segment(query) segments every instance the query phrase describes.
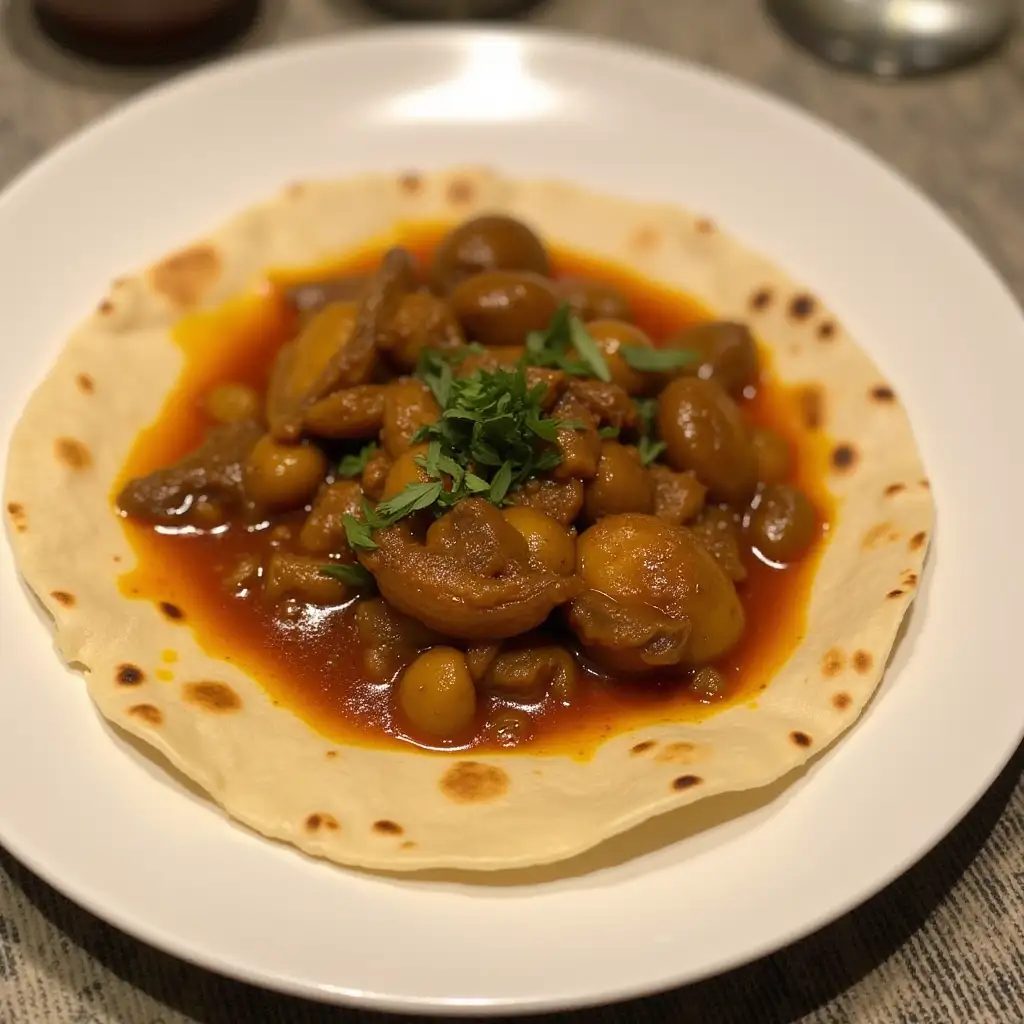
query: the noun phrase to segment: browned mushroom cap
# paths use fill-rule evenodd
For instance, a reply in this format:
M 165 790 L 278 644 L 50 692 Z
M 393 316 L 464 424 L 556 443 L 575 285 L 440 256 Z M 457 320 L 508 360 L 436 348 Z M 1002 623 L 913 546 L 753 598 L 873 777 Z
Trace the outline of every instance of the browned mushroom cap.
M 543 243 L 529 227 L 518 220 L 502 214 L 485 214 L 466 221 L 447 234 L 437 247 L 431 271 L 431 285 L 440 294 L 447 294 L 465 279 L 483 272 L 499 270 L 523 270 L 546 276 L 549 272 L 549 261 Z
M 582 534 L 577 543 L 577 570 L 585 587 L 611 599 L 647 623 L 652 608 L 672 620 L 687 620 L 690 626 L 684 648 L 673 647 L 680 660 L 697 664 L 721 657 L 737 643 L 744 629 L 744 611 L 731 581 L 688 528 L 672 525 L 654 516 L 633 513 L 607 516 Z
M 724 321 L 696 324 L 667 340 L 666 347 L 696 352 L 700 359 L 679 372 L 688 375 L 696 375 L 702 379 L 713 380 L 729 394 L 737 398 L 746 386 L 757 383 L 758 361 L 755 342 L 748 328 L 742 323 Z
M 578 316 L 586 322 L 602 320 L 631 321 L 632 314 L 627 296 L 613 287 L 595 279 L 580 277 L 568 277 L 558 281 L 556 285 L 558 292 Z
M 754 492 L 757 480 L 757 457 L 743 416 L 735 402 L 713 381 L 690 377 L 679 377 L 672 381 L 660 395 L 657 418 L 659 435 L 666 445 L 666 460 L 677 470 L 695 472 L 714 498 L 732 503 L 745 503 Z
M 523 271 L 488 271 L 466 279 L 451 292 L 448 300 L 467 337 L 486 345 L 513 346 L 522 344 L 529 332 L 546 328 L 558 310 L 559 300 L 551 281 L 537 274 Z

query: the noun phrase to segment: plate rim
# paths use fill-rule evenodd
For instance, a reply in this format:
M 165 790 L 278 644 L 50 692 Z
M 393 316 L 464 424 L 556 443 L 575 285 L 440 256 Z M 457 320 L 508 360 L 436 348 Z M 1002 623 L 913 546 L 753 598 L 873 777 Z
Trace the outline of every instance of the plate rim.
M 933 198 L 859 142 L 812 113 L 758 85 L 739 80 L 717 70 L 645 46 L 555 29 L 532 27 L 400 26 L 362 29 L 321 39 L 299 41 L 231 56 L 149 87 L 84 125 L 17 174 L 0 192 L 0 214 L 19 201 L 20 193 L 73 157 L 77 147 L 167 98 L 193 88 L 200 92 L 221 76 L 231 77 L 246 69 L 289 62 L 305 52 L 342 50 L 384 40 L 401 44 L 499 38 L 553 44 L 658 66 L 667 72 L 683 71 L 713 81 L 736 97 L 766 105 L 825 136 L 860 157 L 901 190 L 904 200 L 917 202 L 978 264 L 1020 317 L 1024 317 L 1019 300 L 985 254 Z M 311 985 L 288 975 L 254 971 L 225 957 L 204 958 L 141 919 L 102 902 L 102 893 L 67 887 L 17 841 L 3 834 L 0 839 L 14 857 L 76 904 L 134 938 L 194 965 L 253 985 L 319 1001 L 419 1014 L 541 1013 L 557 1009 L 588 1006 L 651 995 L 726 972 L 785 947 L 816 932 L 880 892 L 945 839 L 1006 768 L 1024 738 L 1024 725 L 1021 721 L 1016 741 L 997 758 L 998 762 L 983 781 L 973 785 L 973 794 L 947 813 L 943 828 L 877 878 L 873 885 L 846 896 L 784 936 L 744 949 L 712 969 L 664 978 L 657 987 L 641 982 L 630 984 L 615 983 L 584 998 L 505 998 L 495 1001 L 456 997 L 439 999 L 397 996 L 330 985 Z M 0 833 L 7 831 L 0 816 Z

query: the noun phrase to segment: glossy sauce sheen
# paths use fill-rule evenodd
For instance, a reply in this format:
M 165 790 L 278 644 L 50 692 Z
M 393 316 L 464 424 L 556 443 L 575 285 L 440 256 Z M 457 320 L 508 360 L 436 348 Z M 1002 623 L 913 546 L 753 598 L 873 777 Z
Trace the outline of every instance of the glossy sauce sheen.
M 120 579 L 126 597 L 178 605 L 200 645 L 214 658 L 230 661 L 260 681 L 272 698 L 339 743 L 392 747 L 415 741 L 395 718 L 389 686 L 368 683 L 359 672 L 362 660 L 350 605 L 342 608 L 307 607 L 297 619 L 283 622 L 257 595 L 237 598 L 226 591 L 221 580 L 244 554 L 269 551 L 271 530 L 254 535 L 234 527 L 218 535 L 165 535 L 144 524 L 122 520 L 139 565 Z M 578 694 L 568 708 L 551 701 L 536 711 L 533 740 L 516 748 L 528 752 L 589 758 L 601 741 L 618 732 L 666 721 L 698 720 L 737 702 L 754 701 L 802 638 L 807 600 L 835 510 L 825 485 L 827 438 L 806 432 L 798 420 L 796 399 L 773 379 L 770 360 L 762 348 L 762 378 L 755 395 L 742 403 L 749 420 L 782 433 L 793 447 L 795 471 L 793 480 L 815 504 L 821 527 L 819 539 L 799 563 L 779 571 L 748 557 L 749 578 L 738 588 L 748 616 L 746 632 L 737 650 L 716 665 L 728 682 L 725 696 L 709 705 L 687 690 L 687 674 L 679 672 L 653 679 L 614 681 L 579 671 Z M 175 332 L 185 358 L 183 371 L 156 421 L 138 436 L 114 492 L 127 480 L 170 463 L 198 446 L 211 422 L 203 408 L 204 395 L 219 382 L 244 381 L 264 391 L 275 352 L 294 330 L 296 318 L 283 301 L 281 287 L 291 281 L 365 272 L 377 265 L 387 244 L 404 244 L 426 263 L 442 228 L 417 225 L 332 265 L 273 274 L 274 285 L 182 321 Z M 686 325 L 712 317 L 688 296 L 653 284 L 617 266 L 556 249 L 551 253 L 556 274 L 599 278 L 629 295 L 635 320 L 656 342 Z M 455 746 L 500 747 L 480 729 L 481 736 Z M 482 699 L 477 710 L 481 723 L 489 703 Z M 303 512 L 290 518 L 301 524 Z

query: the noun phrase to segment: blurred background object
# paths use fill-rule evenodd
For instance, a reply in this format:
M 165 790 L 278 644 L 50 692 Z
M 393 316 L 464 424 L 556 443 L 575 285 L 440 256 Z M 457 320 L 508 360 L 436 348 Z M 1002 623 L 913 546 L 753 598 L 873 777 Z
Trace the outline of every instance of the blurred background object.
M 463 20 L 478 18 L 494 18 L 509 17 L 523 13 L 539 4 L 543 0 L 365 0 L 370 6 L 387 14 L 403 18 Z
M 43 30 L 64 47 L 102 60 L 120 63 L 158 63 L 182 60 L 219 49 L 233 41 L 254 23 L 259 13 L 259 0 L 35 0 L 36 16 Z
M 997 47 L 1008 36 L 1014 20 L 1016 0 L 768 0 L 767 8 L 779 26 L 796 41 L 826 61 L 879 76 L 893 77 L 935 72 L 966 63 Z

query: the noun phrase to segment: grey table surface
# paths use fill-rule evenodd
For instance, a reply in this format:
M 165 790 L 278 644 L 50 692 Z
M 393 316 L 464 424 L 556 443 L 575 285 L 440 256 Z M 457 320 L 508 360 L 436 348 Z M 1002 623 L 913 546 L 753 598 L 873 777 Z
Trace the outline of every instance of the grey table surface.
M 847 1024 L 852 1021 L 885 1024 L 1024 1024 L 1024 748 L 959 827 L 919 864 L 867 904 L 797 945 L 717 979 L 640 1001 L 571 1015 L 581 1021 Z M 655 47 L 757 84 L 826 120 L 864 143 L 929 194 L 985 252 L 1019 297 L 1024 299 L 1024 32 L 1018 32 L 999 53 L 969 68 L 945 76 L 895 85 L 851 77 L 817 63 L 775 33 L 755 0 L 551 0 L 534 11 L 527 21 Z M 302 1024 L 375 1018 L 373 1014 L 330 1008 L 264 992 L 187 965 L 135 941 L 76 907 L 0 849 L 0 1024 L 230 1024 L 258 1019 Z M 71 59 L 46 40 L 32 22 L 27 0 L 10 0 L 0 7 L 0 187 L 57 143 L 106 110 L 179 70 L 117 72 Z M 235 49 L 252 49 L 379 24 L 385 20 L 353 0 L 266 0 L 264 18 Z

